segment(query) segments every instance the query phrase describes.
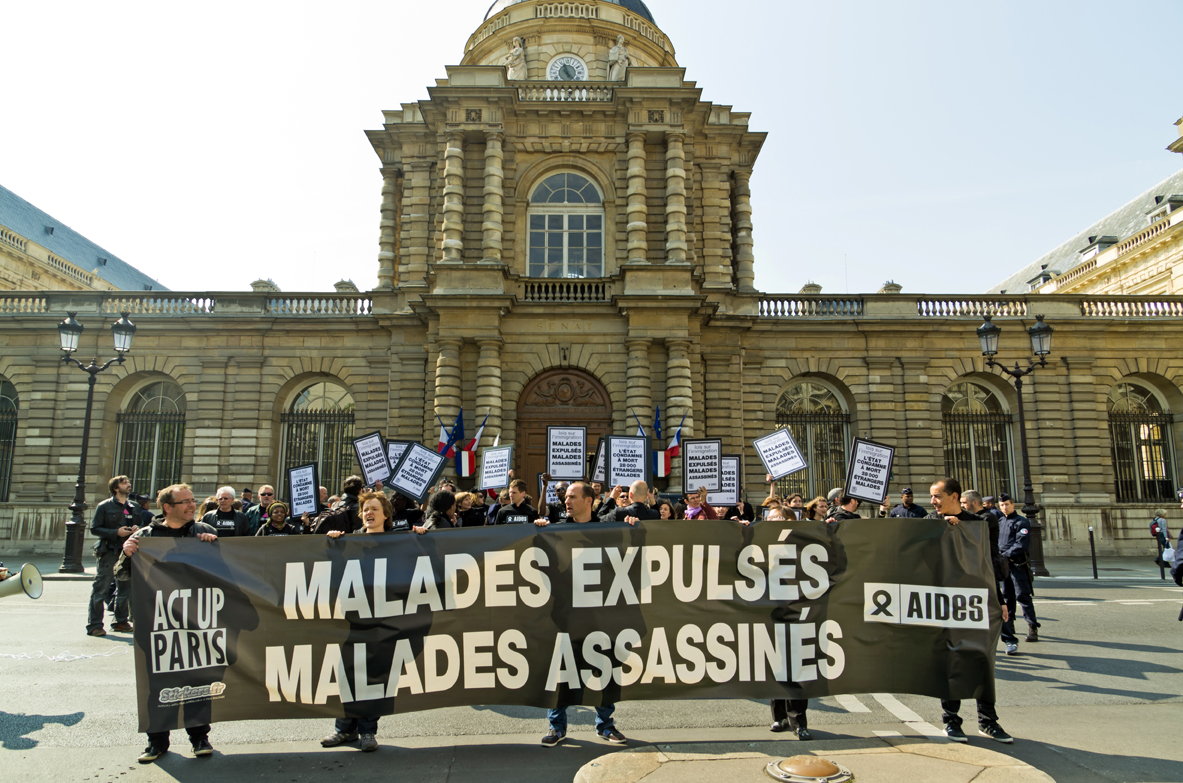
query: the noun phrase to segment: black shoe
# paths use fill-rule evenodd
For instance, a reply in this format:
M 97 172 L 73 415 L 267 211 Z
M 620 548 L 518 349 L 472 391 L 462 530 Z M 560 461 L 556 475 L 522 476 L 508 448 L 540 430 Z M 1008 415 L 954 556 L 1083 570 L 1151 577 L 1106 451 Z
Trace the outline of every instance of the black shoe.
M 960 726 L 949 723 L 944 726 L 944 731 L 947 737 L 952 741 L 962 743 L 967 743 L 968 739 Z
M 789 728 L 787 721 L 774 721 L 770 726 L 770 731 L 776 733 L 787 731 Z
M 117 623 L 112 626 L 112 631 L 117 632 L 129 632 L 133 631 L 133 627 L 131 623 L 126 621 L 124 622 Z
M 323 737 L 320 741 L 321 747 L 335 747 L 344 743 L 351 743 L 358 740 L 359 736 L 356 732 L 346 733 L 335 731 Z
M 1028 633 L 1024 640 L 1027 642 L 1039 642 L 1037 628 L 1033 627 L 1029 627 Z
M 596 732 L 601 739 L 613 744 L 626 744 L 627 740 L 625 736 L 620 731 L 613 726 L 602 731 Z
M 168 752 L 168 748 L 155 745 L 150 743 L 138 758 L 137 761 L 142 764 L 150 763 L 154 761 L 160 756 Z
M 210 756 L 213 754 L 214 750 L 206 737 L 193 742 L 192 746 L 193 752 L 196 757 Z
M 813 739 L 811 734 L 808 729 L 804 727 L 799 727 L 801 728 L 796 729 L 796 734 L 801 741 L 808 741 Z
M 979 734 L 1003 743 L 1009 744 L 1013 743 L 1013 737 L 1004 731 L 998 723 L 988 723 L 980 725 L 979 730 Z
M 377 750 L 379 746 L 376 740 L 376 736 L 373 734 L 361 734 L 359 747 L 362 752 L 373 752 Z
M 553 747 L 564 741 L 566 737 L 566 733 L 561 733 L 551 728 L 546 735 L 542 738 L 541 743 L 544 747 Z
M 106 631 L 102 627 L 98 627 L 87 630 L 87 636 L 102 637 L 106 635 Z

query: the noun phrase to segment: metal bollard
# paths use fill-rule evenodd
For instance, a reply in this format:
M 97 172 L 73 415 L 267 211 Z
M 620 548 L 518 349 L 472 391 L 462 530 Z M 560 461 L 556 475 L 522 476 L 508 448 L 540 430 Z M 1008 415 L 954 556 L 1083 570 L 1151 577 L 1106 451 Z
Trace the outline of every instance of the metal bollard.
M 1098 572 L 1094 536 L 1094 530 L 1093 526 L 1089 526 L 1088 530 L 1092 564 L 1093 576 L 1094 580 L 1098 579 Z

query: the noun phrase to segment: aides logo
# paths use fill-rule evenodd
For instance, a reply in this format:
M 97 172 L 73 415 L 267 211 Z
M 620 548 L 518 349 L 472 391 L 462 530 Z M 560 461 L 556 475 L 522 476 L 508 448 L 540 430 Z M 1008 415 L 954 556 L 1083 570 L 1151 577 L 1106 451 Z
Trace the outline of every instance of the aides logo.
M 220 588 L 174 590 L 167 595 L 162 590 L 156 593 L 150 651 L 150 661 L 153 674 L 182 672 L 227 665 L 227 629 L 218 626 L 218 613 L 225 605 L 225 596 Z M 164 701 L 166 693 L 162 691 L 160 698 Z
M 221 698 L 226 688 L 225 684 L 221 682 L 215 682 L 205 686 L 187 686 L 176 688 L 166 688 L 161 690 L 158 698 L 160 704 L 172 704 L 193 701 Z
M 954 588 L 886 583 L 864 583 L 864 621 L 869 622 L 954 628 L 989 629 L 988 588 Z

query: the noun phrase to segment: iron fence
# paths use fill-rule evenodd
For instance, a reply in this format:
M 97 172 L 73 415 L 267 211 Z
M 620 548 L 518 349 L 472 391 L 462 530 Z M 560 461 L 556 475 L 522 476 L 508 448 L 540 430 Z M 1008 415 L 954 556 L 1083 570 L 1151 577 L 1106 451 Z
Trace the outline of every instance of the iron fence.
M 162 488 L 181 482 L 185 427 L 185 413 L 128 412 L 118 414 L 117 421 L 119 427 L 116 475 L 128 475 L 134 492 L 152 495 Z
M 1147 502 L 1172 501 L 1174 497 L 1174 473 L 1171 442 L 1173 415 L 1166 413 L 1109 413 L 1109 425 L 1115 480 L 1115 489 L 1118 502 Z
M 287 497 L 287 472 L 290 468 L 313 463 L 317 464 L 320 482 L 334 494 L 340 492 L 345 479 L 354 472 L 354 455 L 352 444 L 354 433 L 354 415 L 352 411 L 327 411 L 318 410 L 282 413 L 283 441 L 281 452 L 280 472 L 276 485 L 277 496 Z

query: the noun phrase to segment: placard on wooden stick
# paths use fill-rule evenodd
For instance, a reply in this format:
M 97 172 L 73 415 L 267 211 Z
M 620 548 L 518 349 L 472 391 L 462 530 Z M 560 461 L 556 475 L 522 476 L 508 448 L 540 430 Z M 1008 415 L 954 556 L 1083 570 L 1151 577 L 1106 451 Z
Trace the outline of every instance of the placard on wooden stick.
M 877 504 L 883 503 L 887 499 L 895 448 L 887 445 L 856 437 L 852 444 L 850 464 L 844 489 L 846 495 L 864 501 Z

